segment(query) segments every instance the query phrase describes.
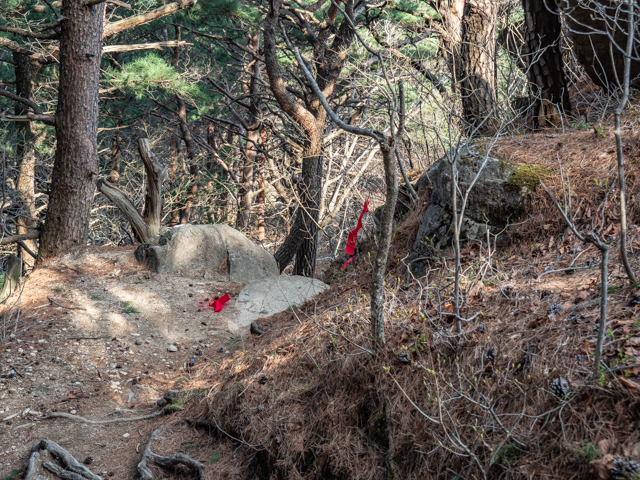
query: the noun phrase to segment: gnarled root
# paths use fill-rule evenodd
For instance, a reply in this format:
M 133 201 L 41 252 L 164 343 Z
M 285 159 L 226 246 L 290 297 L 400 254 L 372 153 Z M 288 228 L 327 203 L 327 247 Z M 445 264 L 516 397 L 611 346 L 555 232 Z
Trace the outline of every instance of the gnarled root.
M 205 469 L 203 464 L 184 454 L 175 454 L 167 456 L 161 456 L 156 454 L 151 451 L 151 445 L 153 441 L 162 439 L 159 434 L 165 426 L 161 426 L 153 432 L 144 450 L 140 461 L 137 468 L 142 480 L 154 480 L 155 477 L 148 466 L 146 462 L 152 462 L 164 468 L 175 468 L 177 465 L 182 464 L 198 473 L 198 480 L 205 480 Z
M 32 448 L 25 480 L 38 480 L 44 478 L 36 474 L 37 466 L 41 450 L 46 450 L 57 460 L 63 465 L 63 468 L 52 462 L 44 462 L 43 467 L 65 480 L 103 480 L 100 476 L 93 474 L 88 468 L 81 464 L 67 451 L 56 443 L 47 439 L 43 439 L 35 444 Z

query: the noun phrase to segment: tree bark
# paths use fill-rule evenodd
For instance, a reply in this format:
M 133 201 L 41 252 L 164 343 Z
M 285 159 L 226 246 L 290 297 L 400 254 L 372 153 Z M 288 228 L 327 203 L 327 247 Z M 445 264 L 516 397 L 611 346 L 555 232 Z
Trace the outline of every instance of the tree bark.
M 524 14 L 525 36 L 525 56 L 530 92 L 534 100 L 534 111 L 533 118 L 535 127 L 560 126 L 561 121 L 560 115 L 571 110 L 567 80 L 564 72 L 561 45 L 561 24 L 555 0 L 522 0 Z
M 466 135 L 478 136 L 487 133 L 494 125 L 491 117 L 495 114 L 494 108 L 496 104 L 495 65 L 495 37 L 498 8 L 498 2 L 493 0 L 466 1 L 462 22 L 461 50 L 460 57 L 461 62 L 460 91 L 462 101 Z
M 19 171 L 17 182 L 17 190 L 21 206 L 20 214 L 17 220 L 16 233 L 22 235 L 33 231 L 37 224 L 35 201 L 35 166 L 36 162 L 35 139 L 37 135 L 31 122 L 17 122 L 18 142 L 17 148 Z M 33 88 L 37 75 L 39 64 L 29 56 L 14 52 L 13 57 L 15 64 L 16 94 L 22 97 L 32 101 Z M 35 259 L 20 246 L 20 256 L 28 266 L 34 266 Z M 37 252 L 36 240 L 24 240 L 25 246 L 33 252 Z M 20 103 L 16 103 L 15 115 L 22 115 L 28 112 L 27 108 Z
M 58 100 L 56 116 L 56 136 L 57 144 L 46 223 L 41 235 L 38 264 L 58 254 L 63 253 L 74 247 L 86 244 L 89 225 L 89 220 L 98 170 L 97 139 L 100 67 L 104 10 L 104 4 L 85 7 L 82 0 L 69 0 L 64 2 L 62 14 L 65 18 L 61 25 L 60 44 L 60 66 Z
M 606 89 L 622 88 L 622 81 L 624 74 L 624 53 L 627 42 L 628 22 L 628 7 L 626 2 L 607 0 L 600 0 L 592 2 L 587 2 L 583 0 L 562 0 L 562 8 L 577 58 L 586 72 L 594 83 Z M 637 61 L 637 51 L 635 58 L 631 61 L 630 72 L 631 86 L 637 89 L 640 84 L 640 61 Z

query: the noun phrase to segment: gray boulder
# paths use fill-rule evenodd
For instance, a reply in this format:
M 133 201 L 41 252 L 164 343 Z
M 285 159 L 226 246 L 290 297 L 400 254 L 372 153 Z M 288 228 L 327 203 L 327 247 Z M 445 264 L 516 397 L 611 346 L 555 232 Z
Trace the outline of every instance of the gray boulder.
M 523 214 L 526 200 L 538 185 L 540 176 L 545 173 L 544 167 L 511 163 L 497 158 L 489 157 L 478 179 L 471 189 L 465 210 L 460 239 L 487 242 L 487 229 L 492 233 L 498 233 L 504 230 L 509 224 L 517 222 Z M 453 237 L 452 173 L 449 158 L 455 158 L 458 174 L 459 189 L 465 194 L 485 159 L 484 146 L 478 143 L 468 143 L 462 145 L 457 151 L 453 149 L 428 169 L 417 182 L 418 195 L 430 187 L 431 196 L 409 258 L 413 271 L 419 273 L 423 272 L 427 261 L 435 255 L 440 249 L 451 245 Z M 460 212 L 461 199 L 458 195 L 458 212 Z
M 225 261 L 231 281 L 246 283 L 264 277 L 278 277 L 279 271 L 275 258 L 264 249 L 256 245 L 240 232 L 226 225 L 191 225 L 175 228 L 147 240 L 136 249 L 135 256 L 138 261 L 145 264 L 159 273 L 180 270 L 193 270 L 219 268 Z

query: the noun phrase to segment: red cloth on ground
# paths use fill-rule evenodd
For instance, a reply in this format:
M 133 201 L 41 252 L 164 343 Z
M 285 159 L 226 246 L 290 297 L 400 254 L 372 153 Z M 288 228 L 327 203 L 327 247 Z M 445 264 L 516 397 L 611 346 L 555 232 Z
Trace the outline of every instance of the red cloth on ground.
M 209 306 L 214 308 L 214 312 L 218 312 L 222 310 L 224 308 L 224 304 L 228 301 L 230 300 L 230 298 L 228 294 L 226 294 L 221 297 L 211 302 Z

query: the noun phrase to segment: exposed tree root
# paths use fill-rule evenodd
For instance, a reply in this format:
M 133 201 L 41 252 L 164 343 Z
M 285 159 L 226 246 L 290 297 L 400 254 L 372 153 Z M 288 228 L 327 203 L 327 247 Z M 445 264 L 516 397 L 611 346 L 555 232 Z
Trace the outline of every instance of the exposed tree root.
M 63 468 L 51 462 L 44 462 L 42 466 L 59 477 L 66 480 L 103 480 L 100 476 L 94 474 L 88 468 L 81 464 L 67 451 L 56 443 L 47 439 L 43 439 L 35 444 L 32 448 L 25 480 L 39 480 L 44 478 L 36 474 L 37 466 L 41 450 L 46 450 L 65 467 Z
M 164 429 L 164 424 L 153 432 L 143 452 L 142 458 L 137 467 L 142 480 L 152 480 L 156 479 L 146 462 L 152 462 L 164 468 L 174 468 L 181 463 L 188 468 L 197 472 L 199 480 L 205 480 L 205 468 L 203 464 L 184 454 L 175 454 L 167 456 L 161 456 L 156 454 L 151 451 L 151 445 L 154 440 L 161 440 L 160 433 Z
M 151 414 L 136 417 L 124 418 L 118 418 L 106 420 L 92 420 L 82 417 L 62 412 L 53 412 L 44 417 L 45 419 L 52 418 L 64 418 L 83 423 L 92 424 L 108 424 L 122 422 L 130 422 L 151 419 L 166 414 L 173 413 L 178 408 L 172 405 L 167 405 L 162 409 Z

